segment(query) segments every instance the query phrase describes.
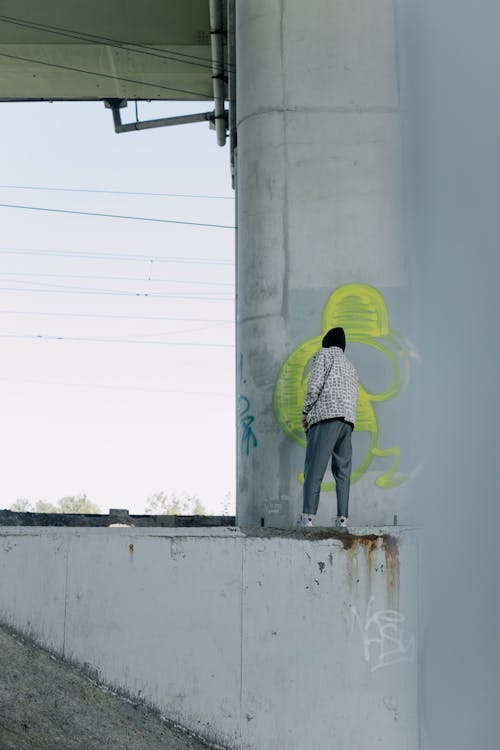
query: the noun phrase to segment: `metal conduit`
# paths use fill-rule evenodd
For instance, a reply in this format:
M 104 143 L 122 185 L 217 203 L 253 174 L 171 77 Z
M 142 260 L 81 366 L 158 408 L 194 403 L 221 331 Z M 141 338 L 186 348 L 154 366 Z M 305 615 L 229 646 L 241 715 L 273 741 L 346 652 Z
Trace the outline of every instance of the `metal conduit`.
M 124 104 L 124 100 L 110 99 L 104 103 L 112 110 L 115 131 L 117 134 L 139 130 L 194 123 L 205 121 L 214 122 L 214 113 L 210 112 L 198 113 L 157 119 L 153 120 L 137 121 L 129 123 L 122 123 L 120 110 Z
M 215 110 L 215 127 L 218 146 L 224 146 L 226 142 L 226 137 L 227 125 L 225 107 L 224 44 L 223 15 L 222 0 L 209 0 L 210 27 L 211 39 L 212 73 L 213 87 Z
M 122 123 L 120 110 L 128 105 L 126 99 L 110 98 L 105 100 L 105 106 L 111 109 L 116 133 L 121 133 L 139 130 L 205 121 L 209 121 L 215 129 L 218 146 L 224 146 L 226 142 L 226 136 L 228 124 L 228 114 L 225 109 L 226 89 L 224 54 L 224 35 L 223 0 L 209 0 L 209 9 L 211 44 L 212 72 L 214 103 L 214 112 L 197 113 L 188 115 L 127 123 Z

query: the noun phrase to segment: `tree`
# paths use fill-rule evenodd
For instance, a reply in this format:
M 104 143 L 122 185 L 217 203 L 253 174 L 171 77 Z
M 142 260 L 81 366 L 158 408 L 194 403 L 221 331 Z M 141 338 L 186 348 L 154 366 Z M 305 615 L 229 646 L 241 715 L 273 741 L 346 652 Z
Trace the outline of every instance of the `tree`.
M 174 492 L 170 493 L 160 492 L 152 495 L 147 499 L 145 507 L 145 513 L 153 515 L 207 515 L 207 511 L 198 497 L 194 495 L 189 495 L 185 492 L 179 493 Z
M 91 514 L 100 514 L 101 510 L 99 507 L 87 498 L 86 494 L 75 496 L 65 496 L 58 501 L 58 510 L 55 512 L 66 513 Z
M 27 499 L 23 498 L 19 498 L 10 506 L 10 510 L 16 512 L 33 512 L 34 508 L 33 504 Z
M 10 506 L 10 510 L 18 512 L 57 513 L 101 514 L 101 509 L 87 498 L 86 494 L 75 496 L 66 496 L 62 498 L 55 504 L 41 499 L 34 504 L 26 499 L 18 499 Z
M 38 513 L 56 513 L 61 512 L 56 505 L 52 503 L 47 501 L 40 500 L 36 502 L 34 510 Z

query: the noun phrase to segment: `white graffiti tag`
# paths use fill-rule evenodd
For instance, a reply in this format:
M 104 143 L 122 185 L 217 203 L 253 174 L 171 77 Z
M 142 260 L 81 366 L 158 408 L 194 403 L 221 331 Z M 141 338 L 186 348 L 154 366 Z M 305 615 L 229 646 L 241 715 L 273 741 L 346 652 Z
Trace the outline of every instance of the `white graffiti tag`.
M 403 662 L 413 662 L 415 654 L 415 639 L 413 635 L 405 641 L 404 625 L 406 621 L 406 617 L 396 610 L 388 609 L 374 611 L 374 597 L 372 596 L 369 601 L 364 622 L 356 608 L 352 607 L 353 616 L 359 626 L 363 642 L 364 660 L 370 664 L 370 671 L 373 672 L 383 667 Z

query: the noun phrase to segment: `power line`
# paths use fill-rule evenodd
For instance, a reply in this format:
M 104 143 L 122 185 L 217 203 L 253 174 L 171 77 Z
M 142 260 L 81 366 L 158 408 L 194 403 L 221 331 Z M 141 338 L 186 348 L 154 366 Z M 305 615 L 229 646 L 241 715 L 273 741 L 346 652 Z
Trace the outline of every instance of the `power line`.
M 150 83 L 126 78 L 120 76 L 87 70 L 59 64 L 11 54 L 2 52 L 0 56 L 6 58 L 24 62 L 29 62 L 34 64 L 66 71 L 80 73 L 94 77 L 103 78 L 115 81 L 119 81 L 141 86 L 152 88 L 156 88 L 172 92 L 185 94 L 196 97 L 196 99 L 210 100 L 214 97 L 198 92 L 194 92 L 189 90 L 166 86 L 161 84 Z
M 28 284 L 32 287 L 45 288 L 40 291 L 57 291 L 61 290 L 65 291 L 86 292 L 102 292 L 112 294 L 119 294 L 128 290 L 100 289 L 92 287 L 86 287 L 74 286 L 66 284 L 57 284 L 34 281 L 20 281 L 5 279 L 3 283 L 19 284 L 23 283 Z M 131 292 L 135 296 L 152 296 L 154 297 L 171 296 L 175 298 L 205 300 L 217 300 L 224 301 L 232 299 L 233 295 L 229 292 L 220 292 L 217 294 L 225 296 L 215 296 L 207 292 L 202 293 L 188 292 L 181 293 L 147 291 Z M 12 291 L 17 291 L 17 287 L 9 287 Z M 35 292 L 39 289 L 31 289 Z
M 170 197 L 177 198 L 200 199 L 229 200 L 234 201 L 234 196 L 209 195 L 195 194 L 163 193 L 140 191 L 123 191 L 107 189 L 61 188 L 63 187 L 35 186 L 9 185 L 0 185 L 0 189 L 10 189 L 23 190 L 42 191 L 69 192 L 99 194 L 122 195 L 154 197 Z
M 81 41 L 88 41 L 106 46 L 112 46 L 139 54 L 143 54 L 154 57 L 158 57 L 176 62 L 183 62 L 189 65 L 195 65 L 212 69 L 213 59 L 181 52 L 174 50 L 165 50 L 154 46 L 137 44 L 95 34 L 88 34 L 74 30 L 67 29 L 62 27 L 44 24 L 16 17 L 1 15 L 0 20 L 8 24 L 20 26 L 40 31 L 48 31 L 54 35 L 65 36 L 71 38 L 75 38 Z M 228 63 L 225 63 L 225 67 L 229 70 L 232 66 Z M 181 60 L 177 59 L 178 57 L 185 58 Z M 176 54 L 177 58 L 171 56 Z M 189 59 L 195 61 L 190 63 Z
M 0 310 L 0 315 L 16 315 L 33 316 L 37 317 L 41 316 L 71 318 L 114 319 L 140 321 L 166 321 L 183 322 L 225 324 L 230 324 L 234 325 L 234 319 L 225 319 L 201 317 L 151 316 L 114 314 L 57 312 L 30 310 L 32 311 L 18 310 L 5 310 Z
M 58 213 L 108 218 L 123 219 L 150 222 L 202 227 L 206 227 L 224 229 L 230 229 L 234 230 L 237 227 L 230 225 L 213 224 L 207 223 L 186 221 L 124 215 L 120 215 L 105 213 L 90 212 L 65 209 L 56 209 L 44 207 L 30 206 L 15 204 L 8 204 L 0 203 L 0 207 L 54 213 Z
M 114 343 L 129 344 L 158 345 L 201 348 L 234 348 L 234 344 L 215 343 L 181 342 L 177 342 L 158 340 L 151 341 L 137 340 L 130 339 L 126 340 L 118 338 L 109 338 L 105 337 L 99 338 L 95 337 L 74 337 L 38 334 L 20 334 L 4 333 L 0 332 L 0 339 L 31 340 L 56 341 L 94 343 Z
M 120 290 L 100 290 L 71 287 L 43 289 L 4 287 L 0 287 L 0 291 L 20 293 L 38 293 L 84 295 L 111 296 L 127 296 L 129 297 L 159 299 L 181 299 L 198 300 L 211 302 L 215 301 L 222 302 L 234 302 L 233 297 L 219 297 L 195 295 L 187 295 L 168 293 L 144 292 L 131 292 Z
M 234 262 L 218 258 L 185 257 L 181 256 L 161 256 L 120 253 L 111 253 L 103 251 L 92 252 L 88 251 L 79 252 L 73 251 L 59 251 L 25 248 L 18 248 L 0 247 L 0 254 L 13 255 L 29 255 L 89 260 L 114 260 L 147 263 L 156 262 L 198 264 L 234 266 Z
M 127 277 L 121 276 L 98 275 L 76 274 L 47 273 L 29 272 L 5 271 L 0 271 L 0 277 L 5 276 L 11 277 L 11 281 L 15 281 L 14 277 L 58 278 L 115 281 L 139 282 L 170 283 L 192 285 L 200 285 L 213 287 L 218 286 L 228 286 L 234 288 L 234 282 L 228 282 L 209 281 L 197 280 L 186 280 L 162 278 Z

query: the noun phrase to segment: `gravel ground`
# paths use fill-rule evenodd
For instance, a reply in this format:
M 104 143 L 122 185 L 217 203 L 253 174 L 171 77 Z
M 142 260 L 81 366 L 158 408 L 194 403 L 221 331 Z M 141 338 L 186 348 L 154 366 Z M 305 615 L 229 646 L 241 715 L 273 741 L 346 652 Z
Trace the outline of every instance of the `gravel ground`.
M 56 659 L 31 643 L 23 642 L 0 627 L 0 750 L 207 750 L 207 745 L 169 726 L 153 712 L 142 706 L 131 703 L 97 686 L 74 668 Z

